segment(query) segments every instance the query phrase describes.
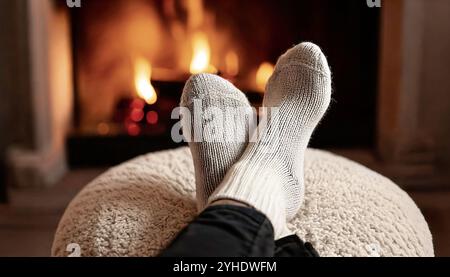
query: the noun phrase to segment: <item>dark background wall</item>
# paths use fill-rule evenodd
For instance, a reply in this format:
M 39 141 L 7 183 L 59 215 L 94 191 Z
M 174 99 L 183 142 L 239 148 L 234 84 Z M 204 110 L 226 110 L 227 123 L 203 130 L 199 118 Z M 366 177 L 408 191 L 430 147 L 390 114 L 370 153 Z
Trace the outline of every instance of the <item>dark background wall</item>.
M 11 7 L 14 1 L 0 0 L 0 42 L 1 40 L 0 49 L 0 128 L 1 132 L 0 139 L 0 202 L 5 201 L 6 199 L 6 179 L 5 156 L 6 147 L 11 142 L 11 135 L 8 129 L 11 113 L 11 107 L 10 103 L 11 99 L 9 95 L 13 89 L 14 84 L 11 80 L 12 76 L 12 55 L 11 51 L 14 43 L 14 31 L 9 26 L 8 20 L 11 20 Z
M 15 143 L 19 143 L 26 147 L 31 145 L 31 129 L 29 117 L 30 115 L 30 103 L 28 97 L 26 97 L 28 89 L 28 78 L 29 74 L 27 60 L 27 37 L 25 16 L 23 16 L 26 11 L 26 0 L 0 0 L 0 108 L 0 202 L 6 201 L 6 184 L 8 171 L 6 167 L 6 151 L 7 147 Z

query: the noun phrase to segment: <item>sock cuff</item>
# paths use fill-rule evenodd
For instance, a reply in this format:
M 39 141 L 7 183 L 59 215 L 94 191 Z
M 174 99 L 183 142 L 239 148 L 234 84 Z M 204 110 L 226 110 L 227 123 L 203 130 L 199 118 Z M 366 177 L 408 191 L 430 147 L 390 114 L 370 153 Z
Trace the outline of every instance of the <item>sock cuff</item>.
M 217 189 L 208 200 L 208 205 L 216 201 L 229 199 L 244 203 L 252 207 L 265 215 L 273 225 L 276 239 L 286 234 L 286 209 L 284 193 L 280 185 L 280 178 L 274 173 L 269 171 L 253 170 L 253 167 L 249 166 L 243 171 L 233 169 L 228 173 L 223 181 Z

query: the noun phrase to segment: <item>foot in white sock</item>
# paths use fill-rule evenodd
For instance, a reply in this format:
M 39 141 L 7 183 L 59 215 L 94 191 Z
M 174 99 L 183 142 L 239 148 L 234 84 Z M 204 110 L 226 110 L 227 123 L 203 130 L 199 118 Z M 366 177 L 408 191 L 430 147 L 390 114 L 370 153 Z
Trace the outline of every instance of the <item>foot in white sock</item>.
M 190 112 L 188 116 L 183 116 L 182 124 L 184 136 L 187 138 L 193 158 L 195 170 L 197 204 L 199 212 L 205 208 L 208 198 L 222 181 L 226 173 L 236 161 L 238 161 L 248 144 L 248 130 L 249 126 L 248 119 L 251 111 L 251 107 L 245 95 L 233 85 L 219 76 L 208 74 L 199 74 L 191 77 L 187 82 L 184 89 L 180 105 L 187 108 Z
M 264 213 L 272 222 L 275 232 L 275 237 L 279 238 L 286 234 L 286 222 L 292 218 L 298 211 L 303 201 L 304 190 L 303 171 L 304 154 L 312 133 L 328 108 L 331 97 L 331 75 L 327 61 L 320 48 L 311 43 L 303 43 L 291 49 L 280 58 L 276 66 L 275 71 L 268 84 L 264 102 L 265 107 L 278 107 L 278 113 L 269 116 L 267 127 L 263 131 L 256 143 L 250 143 L 240 160 L 232 167 L 219 187 L 209 199 L 210 204 L 219 199 L 233 199 L 247 204 Z

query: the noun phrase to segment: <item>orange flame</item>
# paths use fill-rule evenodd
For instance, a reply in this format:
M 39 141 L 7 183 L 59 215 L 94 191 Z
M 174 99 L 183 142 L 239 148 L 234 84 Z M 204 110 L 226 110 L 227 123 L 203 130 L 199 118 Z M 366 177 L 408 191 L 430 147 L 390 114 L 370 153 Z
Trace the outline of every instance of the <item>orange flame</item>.
M 274 65 L 268 62 L 263 62 L 265 63 L 262 63 L 257 71 L 256 76 L 256 84 L 258 89 L 263 92 L 265 91 L 265 88 L 269 79 L 273 73 L 274 71 Z
M 142 58 L 138 58 L 135 63 L 135 85 L 137 93 L 139 97 L 146 101 L 147 104 L 151 105 L 157 103 L 157 94 L 154 88 L 151 83 L 152 68 L 150 64 L 146 59 Z
M 210 65 L 211 53 L 209 42 L 207 36 L 202 32 L 196 32 L 192 37 L 192 44 L 193 54 L 191 63 L 190 68 L 190 73 L 195 74 L 205 72 L 212 72 L 216 70 Z

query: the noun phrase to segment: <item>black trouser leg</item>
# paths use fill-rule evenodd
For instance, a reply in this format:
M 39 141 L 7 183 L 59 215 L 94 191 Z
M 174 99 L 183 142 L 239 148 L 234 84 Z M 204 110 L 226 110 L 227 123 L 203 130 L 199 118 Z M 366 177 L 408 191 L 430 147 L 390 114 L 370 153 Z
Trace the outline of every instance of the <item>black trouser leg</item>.
M 162 254 L 161 256 L 184 257 L 252 257 L 273 256 L 275 246 L 273 229 L 271 224 L 265 216 L 253 209 L 243 207 L 223 205 L 219 205 L 210 207 L 200 214 L 198 218 L 188 225 Z
M 282 257 L 293 256 L 310 257 L 315 256 L 316 252 L 308 248 L 310 244 L 305 244 L 296 236 L 290 236 L 275 242 L 273 228 L 270 222 L 262 213 L 250 208 L 227 205 L 220 205 L 209 207 L 203 212 L 178 235 L 168 248 L 161 253 L 161 257 L 271 257 L 278 256 Z

